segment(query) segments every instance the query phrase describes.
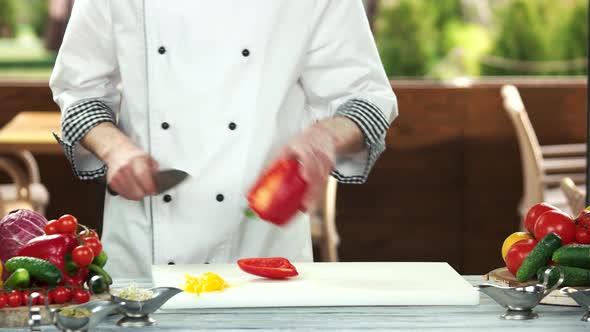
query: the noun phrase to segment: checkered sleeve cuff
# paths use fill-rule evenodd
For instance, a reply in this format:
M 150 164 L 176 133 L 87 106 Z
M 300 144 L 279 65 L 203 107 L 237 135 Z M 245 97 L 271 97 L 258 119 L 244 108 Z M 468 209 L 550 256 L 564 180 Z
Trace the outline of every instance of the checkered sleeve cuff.
M 385 149 L 385 137 L 389 127 L 389 123 L 379 108 L 375 104 L 363 99 L 351 99 L 340 106 L 336 112 L 336 116 L 342 116 L 347 118 L 354 122 L 360 129 L 363 133 L 367 150 L 366 152 L 355 158 L 339 158 L 336 163 L 336 168 L 332 173 L 339 183 L 360 184 L 365 182 L 373 166 L 381 154 Z
M 63 148 L 66 156 L 72 167 L 74 174 L 82 180 L 90 180 L 102 177 L 106 174 L 106 166 L 89 152 L 82 147 L 79 143 L 84 136 L 93 128 L 97 125 L 104 122 L 110 122 L 115 123 L 115 116 L 112 110 L 105 104 L 98 100 L 89 100 L 77 104 L 67 109 L 62 120 L 62 138 L 53 132 L 55 138 Z

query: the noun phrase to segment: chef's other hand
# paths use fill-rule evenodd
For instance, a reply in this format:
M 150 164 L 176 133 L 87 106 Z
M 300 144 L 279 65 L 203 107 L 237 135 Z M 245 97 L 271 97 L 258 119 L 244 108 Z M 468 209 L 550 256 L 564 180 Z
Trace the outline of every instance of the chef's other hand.
M 314 208 L 324 191 L 330 174 L 334 167 L 336 153 L 333 139 L 329 132 L 322 123 L 318 123 L 310 127 L 286 144 L 280 152 L 277 159 L 287 159 L 294 158 L 301 162 L 300 168 L 301 174 L 307 183 L 307 190 L 303 198 L 302 207 L 302 211 L 308 211 Z
M 132 200 L 138 200 L 146 196 L 152 195 L 156 195 L 156 188 L 153 176 L 158 169 L 158 164 L 147 153 L 136 147 L 126 147 L 116 150 L 108 161 L 107 182 L 110 188 L 123 197 Z
M 282 159 L 295 158 L 301 162 L 301 172 L 308 185 L 302 204 L 302 210 L 307 211 L 314 209 L 324 192 L 330 175 L 334 168 L 336 156 L 340 154 L 354 153 L 364 149 L 364 137 L 362 132 L 356 124 L 347 118 L 338 116 L 321 121 L 308 128 L 285 145 L 278 155 L 276 159 Z

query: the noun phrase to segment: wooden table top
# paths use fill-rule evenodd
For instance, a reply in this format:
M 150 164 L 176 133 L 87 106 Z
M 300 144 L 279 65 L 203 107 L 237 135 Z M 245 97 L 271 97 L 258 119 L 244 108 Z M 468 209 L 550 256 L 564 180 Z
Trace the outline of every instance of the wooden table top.
M 21 150 L 28 150 L 35 154 L 63 154 L 63 150 L 53 136 L 52 132 L 60 133 L 61 114 L 58 112 L 21 112 L 14 117 L 10 122 L 0 129 L 0 153 L 4 153 Z

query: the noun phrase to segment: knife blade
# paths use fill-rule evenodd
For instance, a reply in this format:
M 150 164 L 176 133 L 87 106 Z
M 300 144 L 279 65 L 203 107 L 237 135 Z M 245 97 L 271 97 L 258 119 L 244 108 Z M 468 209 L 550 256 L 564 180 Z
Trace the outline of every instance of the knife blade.
M 158 171 L 154 175 L 154 180 L 156 187 L 156 194 L 158 195 L 162 193 L 171 189 L 185 180 L 189 175 L 187 172 L 177 169 L 172 168 Z M 117 196 L 119 194 L 107 185 L 107 189 L 111 195 Z M 104 179 L 102 180 L 106 183 Z

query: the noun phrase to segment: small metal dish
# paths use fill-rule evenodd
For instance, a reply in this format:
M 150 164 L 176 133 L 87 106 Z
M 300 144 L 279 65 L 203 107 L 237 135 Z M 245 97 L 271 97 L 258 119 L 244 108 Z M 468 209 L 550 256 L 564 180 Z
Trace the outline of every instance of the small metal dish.
M 167 301 L 174 296 L 182 291 L 181 289 L 172 287 L 160 287 L 149 289 L 154 295 L 151 299 L 144 301 L 133 301 L 121 298 L 111 293 L 111 301 L 114 303 L 120 303 L 121 305 L 118 309 L 118 311 L 125 316 L 117 322 L 117 326 L 128 327 L 142 327 L 154 325 L 157 322 L 149 315 L 157 310 Z
M 562 294 L 567 295 L 576 301 L 586 312 L 582 317 L 581 320 L 586 322 L 590 322 L 590 290 L 580 290 L 570 287 L 566 287 L 560 290 Z
M 114 303 L 110 301 L 102 300 L 96 300 L 81 305 L 73 306 L 76 308 L 83 308 L 89 310 L 92 314 L 88 317 L 82 317 L 82 318 L 66 316 L 61 313 L 62 309 L 52 310 L 52 319 L 55 326 L 62 331 L 87 331 L 92 329 L 110 313 L 124 304 L 122 303 Z
M 554 267 L 545 270 L 544 283 L 519 287 L 505 287 L 492 284 L 483 284 L 476 287 L 476 289 L 488 295 L 496 302 L 508 310 L 501 316 L 502 319 L 513 320 L 526 320 L 538 318 L 538 314 L 532 309 L 539 304 L 543 298 L 559 287 L 563 283 L 564 277 L 563 272 L 560 271 L 560 278 L 552 287 L 548 287 L 549 276 Z

